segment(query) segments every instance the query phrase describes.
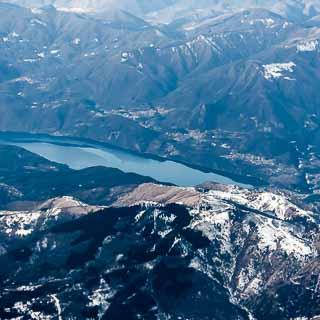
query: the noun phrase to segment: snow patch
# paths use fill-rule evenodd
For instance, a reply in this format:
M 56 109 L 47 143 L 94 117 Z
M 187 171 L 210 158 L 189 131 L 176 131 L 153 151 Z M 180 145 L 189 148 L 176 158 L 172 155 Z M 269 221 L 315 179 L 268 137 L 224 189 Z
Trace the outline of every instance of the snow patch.
M 267 19 L 258 19 L 250 21 L 250 25 L 254 25 L 258 23 L 260 23 L 267 27 L 273 27 L 275 26 L 275 22 L 274 20 L 270 18 L 265 18 Z
M 318 47 L 319 42 L 316 40 L 311 40 L 309 41 L 303 42 L 298 44 L 297 47 L 297 51 L 300 52 L 309 52 L 316 51 Z
M 30 9 L 32 13 L 37 15 L 45 13 L 44 12 L 42 9 L 38 8 L 32 8 Z
M 58 7 L 57 10 L 63 12 L 80 13 L 89 13 L 94 12 L 94 9 L 87 8 L 75 7 Z
M 72 42 L 73 44 L 78 45 L 80 44 L 81 40 L 80 38 L 75 38 Z
M 282 78 L 286 80 L 295 80 L 283 74 L 286 72 L 293 73 L 296 66 L 297 65 L 293 62 L 290 62 L 286 63 L 278 63 L 263 65 L 264 71 L 264 75 L 265 79 L 269 80 Z

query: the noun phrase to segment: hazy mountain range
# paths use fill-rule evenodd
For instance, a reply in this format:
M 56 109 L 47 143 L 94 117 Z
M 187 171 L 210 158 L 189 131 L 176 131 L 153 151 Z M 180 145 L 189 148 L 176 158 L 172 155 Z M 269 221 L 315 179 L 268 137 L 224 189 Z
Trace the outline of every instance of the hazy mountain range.
M 230 1 L 216 0 L 202 0 L 198 1 L 190 0 L 183 1 L 179 0 L 153 0 L 149 1 L 141 0 L 131 0 L 133 1 L 123 0 L 118 1 L 110 0 L 32 0 L 28 1 L 24 0 L 14 0 L 1 2 L 9 2 L 29 7 L 41 7 L 47 5 L 53 5 L 59 8 L 77 8 L 87 10 L 88 9 L 92 11 L 107 10 L 114 8 L 126 9 L 127 11 L 132 12 L 139 10 L 144 13 L 157 11 L 162 9 L 181 8 L 192 9 L 197 8 L 202 9 L 211 7 L 212 8 L 228 10 L 229 9 L 243 9 L 257 7 L 263 7 L 272 10 L 276 10 L 280 8 L 303 8 L 306 14 L 314 14 L 319 7 L 319 2 L 316 0 L 282 0 L 278 1 L 274 0 L 267 1 L 263 0 L 248 0 L 242 1 L 234 0 Z
M 267 9 L 284 15 L 288 17 L 311 17 L 317 15 L 320 10 L 320 5 L 318 0 L 283 0 L 277 1 L 273 0 L 269 1 L 259 0 L 232 1 L 214 0 L 202 0 L 198 1 L 190 0 L 153 0 L 149 1 L 141 0 L 117 0 L 119 1 L 110 0 L 22 0 L 1 1 L 4 2 L 9 2 L 29 7 L 40 7 L 48 5 L 53 5 L 58 8 L 64 10 L 68 10 L 78 12 L 99 12 L 120 9 L 142 16 L 148 16 L 159 20 L 158 22 L 171 16 L 171 18 L 184 14 L 189 14 L 198 12 L 198 14 L 204 13 L 208 10 L 223 12 L 233 10 L 233 11 L 250 8 L 258 7 Z
M 172 8 L 181 8 L 175 3 L 168 7 L 168 3 L 157 6 L 166 8 L 144 14 L 142 18 L 122 10 L 110 10 L 100 2 L 105 9 L 94 13 L 65 12 L 49 6 L 40 8 L 26 8 L 4 3 L 0 4 L 2 18 L 0 22 L 0 50 L 1 54 L 0 87 L 1 130 L 85 137 L 140 152 L 154 154 L 199 166 L 239 174 L 259 179 L 265 183 L 290 188 L 317 190 L 320 140 L 319 133 L 319 111 L 320 97 L 318 93 L 320 42 L 319 16 L 298 16 L 293 13 L 290 17 L 262 8 L 242 10 L 229 9 L 193 11 L 189 8 L 177 15 L 172 15 Z M 170 22 L 161 23 L 163 12 L 170 13 Z M 298 2 L 290 3 L 298 12 L 303 13 Z M 206 8 L 208 2 L 194 4 Z M 311 12 L 316 15 L 316 1 Z

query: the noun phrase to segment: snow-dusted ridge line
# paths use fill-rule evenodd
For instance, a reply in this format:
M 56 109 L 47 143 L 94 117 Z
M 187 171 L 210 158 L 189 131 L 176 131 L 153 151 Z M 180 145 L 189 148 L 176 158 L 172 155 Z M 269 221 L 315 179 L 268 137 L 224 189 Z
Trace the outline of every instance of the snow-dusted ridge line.
M 299 200 L 292 201 L 291 194 L 273 190 L 249 190 L 238 187 L 213 184 L 205 184 L 196 188 L 180 188 L 149 183 L 139 186 L 125 197 L 121 197 L 115 205 L 124 207 L 126 212 L 134 214 L 130 217 L 131 229 L 125 217 L 125 234 L 133 235 L 134 242 L 142 241 L 144 229 L 148 229 L 152 238 L 167 242 L 170 238 L 167 254 L 180 248 L 182 257 L 192 252 L 192 257 L 187 266 L 214 281 L 218 281 L 230 294 L 230 301 L 242 308 L 246 301 L 251 301 L 271 287 L 277 288 L 279 280 L 298 285 L 302 282 L 300 275 L 300 271 L 317 265 L 318 253 L 316 245 L 318 229 L 306 230 L 304 224 L 312 226 L 316 218 L 312 212 L 299 205 Z M 65 249 L 64 239 L 68 239 L 68 231 L 57 234 L 46 231 L 52 226 L 86 216 L 91 221 L 100 221 L 95 214 L 90 218 L 90 207 L 69 197 L 47 201 L 42 207 L 42 216 L 38 218 L 38 223 L 32 222 L 34 229 L 45 235 L 37 242 L 31 259 L 45 257 L 49 253 L 58 254 Z M 120 230 L 110 234 L 106 233 L 92 262 L 99 258 L 105 259 L 114 243 L 116 247 L 109 271 L 122 270 L 128 244 L 117 238 L 117 234 L 122 234 Z M 108 281 L 101 278 L 95 289 L 84 292 L 88 298 L 87 307 L 99 307 L 99 316 L 103 315 L 117 292 Z M 48 297 L 54 308 L 56 317 L 61 320 L 69 308 L 63 295 L 54 291 Z M 204 247 L 194 248 L 182 232 L 194 232 L 207 242 Z M 12 308 L 20 313 L 33 312 L 31 302 L 17 302 Z M 13 290 L 26 292 L 35 290 L 40 282 L 29 282 L 22 283 Z M 157 259 L 138 265 L 147 272 L 152 271 Z M 0 226 L 6 226 L 15 213 L 3 215 Z M 303 218 L 305 222 L 300 225 L 290 222 L 297 218 Z M 10 237 L 2 227 L 0 234 L 10 241 Z M 105 213 L 111 212 L 117 214 L 117 210 L 109 208 Z M 312 290 L 317 290 L 318 284 L 311 283 Z M 76 204 L 80 206 L 77 210 L 69 204 Z M 287 267 L 289 272 L 279 279 Z M 122 221 L 119 215 L 117 220 L 120 226 Z M 182 206 L 168 205 L 176 202 Z M 19 224 L 10 227 L 20 229 Z M 236 204 L 245 206 L 239 209 Z M 266 212 L 269 216 L 258 213 Z M 178 226 L 182 219 L 182 226 Z M 124 252 L 120 249 L 124 245 Z M 76 232 L 75 239 L 79 238 Z
M 214 234 L 212 230 L 218 225 L 224 226 L 220 234 L 224 234 L 225 248 L 230 247 L 230 225 L 236 204 L 258 211 L 249 212 L 248 219 L 245 223 L 249 223 L 252 219 L 257 223 L 258 248 L 264 251 L 269 250 L 273 251 L 280 250 L 294 256 L 298 260 L 302 260 L 306 257 L 315 257 L 317 252 L 310 240 L 304 239 L 303 228 L 298 232 L 295 224 L 291 223 L 296 219 L 304 218 L 308 223 L 315 223 L 314 213 L 310 211 L 303 209 L 291 202 L 286 195 L 269 191 L 259 191 L 249 190 L 234 186 L 222 186 L 206 192 L 200 192 L 194 188 L 181 188 L 160 186 L 151 184 L 146 184 L 139 187 L 130 194 L 119 200 L 119 204 L 142 204 L 148 208 L 158 202 L 162 205 L 168 203 L 177 203 L 191 207 L 194 218 L 191 227 L 202 231 L 209 239 L 214 240 Z M 176 197 L 171 197 L 171 190 L 174 190 Z M 158 193 L 158 197 L 153 196 Z
M 51 295 L 51 299 L 52 298 L 57 310 L 57 314 L 58 320 L 63 320 L 62 315 L 62 311 L 59 299 L 58 300 L 57 295 L 53 295 L 55 294 Z
M 36 209 L 32 211 L 0 211 L 0 232 L 4 232 L 8 236 L 22 238 L 28 236 L 49 224 L 54 224 L 62 218 L 66 216 L 70 218 L 75 217 L 79 217 L 88 213 L 97 211 L 104 208 L 103 206 L 89 206 L 71 197 L 68 196 L 64 197 L 51 199 L 43 203 Z

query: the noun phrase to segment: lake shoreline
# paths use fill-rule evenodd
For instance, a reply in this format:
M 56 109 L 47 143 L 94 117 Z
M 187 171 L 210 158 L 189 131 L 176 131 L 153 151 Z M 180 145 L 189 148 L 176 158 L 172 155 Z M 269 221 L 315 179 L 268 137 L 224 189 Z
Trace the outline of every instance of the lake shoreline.
M 241 176 L 218 170 L 213 170 L 205 167 L 194 165 L 172 158 L 164 158 L 153 154 L 145 153 L 141 153 L 131 150 L 126 149 L 110 144 L 101 142 L 94 140 L 83 138 L 64 136 L 54 136 L 46 134 L 17 132 L 12 132 L 2 131 L 0 134 L 0 142 L 20 143 L 37 143 L 41 142 L 65 147 L 92 148 L 106 151 L 111 150 L 121 153 L 124 155 L 131 155 L 143 159 L 148 159 L 164 163 L 168 161 L 176 163 L 205 174 L 214 174 L 234 181 L 234 184 L 245 185 L 252 188 L 265 186 L 266 184 L 262 181 L 253 177 Z

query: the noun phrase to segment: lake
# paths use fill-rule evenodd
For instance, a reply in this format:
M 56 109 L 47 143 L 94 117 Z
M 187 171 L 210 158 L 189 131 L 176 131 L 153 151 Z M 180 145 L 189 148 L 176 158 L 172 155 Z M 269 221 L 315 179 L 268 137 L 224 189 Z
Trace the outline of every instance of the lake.
M 71 168 L 76 170 L 96 166 L 102 166 L 120 169 L 125 172 L 130 172 L 151 177 L 161 182 L 171 183 L 180 186 L 188 187 L 197 185 L 207 181 L 211 181 L 224 184 L 233 184 L 252 189 L 251 185 L 239 183 L 225 176 L 209 172 L 204 172 L 174 161 L 151 159 L 125 151 L 111 148 L 100 145 L 81 143 L 80 140 L 68 140 L 56 137 L 49 137 L 45 138 L 37 136 L 34 137 L 29 135 L 25 137 L 19 136 L 6 135 L 2 133 L 0 137 L 0 143 L 16 145 L 52 161 L 67 165 Z

